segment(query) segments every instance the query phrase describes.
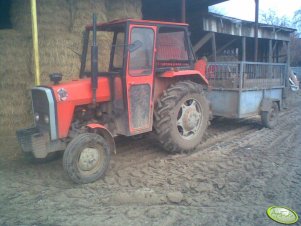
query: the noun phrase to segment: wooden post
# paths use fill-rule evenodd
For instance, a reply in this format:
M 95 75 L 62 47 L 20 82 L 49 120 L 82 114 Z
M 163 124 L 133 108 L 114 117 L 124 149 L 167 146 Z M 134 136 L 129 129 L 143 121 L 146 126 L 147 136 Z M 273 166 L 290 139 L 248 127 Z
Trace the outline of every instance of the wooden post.
M 216 42 L 215 33 L 212 33 L 212 40 L 211 38 L 212 42 L 212 48 L 213 60 L 215 63 L 217 59 Z
M 242 61 L 246 61 L 246 37 L 243 37 L 242 40 Z
M 254 33 L 255 39 L 254 54 L 254 61 L 257 62 L 258 58 L 258 22 L 259 6 L 259 0 L 255 0 L 255 26 Z
M 290 43 L 291 42 L 287 41 L 287 63 L 289 68 L 290 66 L 291 61 L 290 52 Z
M 269 46 L 268 51 L 269 49 L 268 56 L 268 62 L 271 63 L 273 62 L 273 51 L 272 40 L 269 40 Z
M 181 11 L 182 9 L 181 18 L 182 23 L 185 23 L 186 21 L 186 0 L 182 0 L 182 4 Z
M 31 0 L 31 7 L 32 25 L 32 34 L 33 46 L 34 62 L 35 80 L 35 85 L 40 85 L 40 75 L 39 58 L 38 39 L 38 34 L 37 19 L 36 0 Z

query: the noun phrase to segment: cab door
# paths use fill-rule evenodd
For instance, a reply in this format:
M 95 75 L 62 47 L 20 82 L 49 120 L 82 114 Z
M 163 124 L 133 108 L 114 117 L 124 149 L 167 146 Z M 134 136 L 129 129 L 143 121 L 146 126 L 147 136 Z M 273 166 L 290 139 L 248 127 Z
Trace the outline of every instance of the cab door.
M 157 27 L 153 26 L 130 25 L 129 30 L 128 57 L 126 75 L 127 96 L 128 108 L 129 131 L 131 135 L 147 132 L 152 130 L 153 116 L 153 93 L 154 71 L 155 48 L 156 32 Z

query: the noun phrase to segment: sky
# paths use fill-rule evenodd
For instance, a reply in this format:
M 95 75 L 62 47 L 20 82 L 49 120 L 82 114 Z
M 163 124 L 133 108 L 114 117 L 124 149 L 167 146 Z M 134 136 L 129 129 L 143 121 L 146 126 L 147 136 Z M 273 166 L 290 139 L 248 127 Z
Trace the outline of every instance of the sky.
M 228 16 L 245 20 L 254 21 L 255 15 L 255 0 L 230 0 L 228 1 L 214 6 L 223 13 L 221 14 Z M 259 8 L 260 12 L 268 11 L 270 9 L 274 10 L 278 15 L 280 17 L 285 16 L 292 20 L 295 11 L 301 8 L 301 0 L 259 0 Z

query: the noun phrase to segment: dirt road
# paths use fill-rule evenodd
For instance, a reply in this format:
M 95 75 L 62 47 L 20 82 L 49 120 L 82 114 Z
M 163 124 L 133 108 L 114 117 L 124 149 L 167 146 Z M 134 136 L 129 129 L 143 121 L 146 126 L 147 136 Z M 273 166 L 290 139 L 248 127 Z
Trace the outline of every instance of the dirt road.
M 105 179 L 92 184 L 84 185 L 76 185 L 72 183 L 63 171 L 61 159 L 45 165 L 33 165 L 26 163 L 19 153 L 19 148 L 13 137 L 0 138 L 2 158 L 0 160 L 0 225 L 211 225 L 279 225 L 266 217 L 265 210 L 272 205 L 283 205 L 291 207 L 301 215 L 301 96 L 298 96 L 299 100 L 288 110 L 281 113 L 280 124 L 273 130 L 262 128 L 259 117 L 245 120 L 229 120 L 223 119 L 215 120 L 210 127 L 202 144 L 198 147 L 196 152 L 191 154 L 169 155 L 160 150 L 155 144 L 151 136 L 142 140 L 118 139 L 117 144 L 117 155 L 113 156 L 109 171 Z

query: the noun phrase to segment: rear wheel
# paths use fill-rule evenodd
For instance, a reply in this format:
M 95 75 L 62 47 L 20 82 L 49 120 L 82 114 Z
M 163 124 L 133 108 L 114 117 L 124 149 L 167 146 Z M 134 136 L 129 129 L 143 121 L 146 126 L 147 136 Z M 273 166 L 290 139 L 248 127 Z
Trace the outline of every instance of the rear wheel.
M 165 91 L 161 98 L 159 99 L 155 108 L 155 114 L 154 127 L 157 137 L 157 138 L 165 150 L 172 153 L 177 153 L 183 151 L 192 151 L 200 142 L 209 122 L 209 105 L 203 93 L 202 86 L 190 81 L 182 81 L 173 85 Z
M 279 117 L 279 108 L 277 103 L 275 102 L 274 101 L 269 111 L 265 111 L 261 112 L 261 118 L 262 124 L 266 127 L 271 129 L 275 127 L 278 123 Z
M 97 134 L 93 133 L 85 133 L 79 135 L 72 140 L 68 145 L 64 153 L 63 158 L 63 166 L 65 170 L 72 180 L 76 183 L 88 183 L 93 182 L 104 176 L 108 168 L 110 160 L 110 150 L 109 143 L 101 136 Z

